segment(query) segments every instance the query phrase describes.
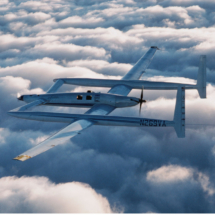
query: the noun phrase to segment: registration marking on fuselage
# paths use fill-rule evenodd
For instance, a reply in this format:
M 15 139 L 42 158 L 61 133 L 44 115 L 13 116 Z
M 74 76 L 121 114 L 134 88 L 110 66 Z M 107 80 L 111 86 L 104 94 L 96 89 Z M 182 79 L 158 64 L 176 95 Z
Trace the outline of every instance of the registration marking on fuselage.
M 151 126 L 154 127 L 152 126 L 157 127 L 166 127 L 166 121 L 164 120 L 155 120 L 145 119 L 141 119 L 140 121 L 140 125 L 143 126 Z

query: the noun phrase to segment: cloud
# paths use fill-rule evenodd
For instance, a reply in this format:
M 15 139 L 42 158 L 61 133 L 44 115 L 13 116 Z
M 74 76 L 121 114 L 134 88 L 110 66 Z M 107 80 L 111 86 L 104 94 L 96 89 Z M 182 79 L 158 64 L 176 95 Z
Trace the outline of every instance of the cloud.
M 8 2 L 8 0 L 2 0 L 0 4 L 1 5 L 6 5 Z
M 15 177 L 4 177 L 0 179 L 1 183 L 0 187 L 1 193 L 0 204 L 1 212 L 6 213 L 73 213 L 108 213 L 112 212 L 108 200 L 101 195 L 95 192 L 89 185 L 77 182 L 66 183 L 62 184 L 55 184 L 51 182 L 45 177 L 23 177 L 19 178 Z
M 78 66 L 87 68 L 98 73 L 100 73 L 108 75 L 118 75 L 123 76 L 133 67 L 129 64 L 120 64 L 116 62 L 112 63 L 108 63 L 107 61 L 99 60 L 78 60 L 76 61 L 72 61 L 67 64 L 69 67 Z
M 100 21 L 101 22 L 105 21 L 101 18 L 87 17 L 85 19 L 81 17 L 77 16 L 71 16 L 73 17 L 69 17 L 60 21 L 59 24 L 60 26 L 65 28 L 66 27 L 74 26 L 75 27 L 93 27 L 98 25 Z
M 38 1 L 27 1 L 25 2 L 21 2 L 19 5 L 19 6 L 21 9 L 25 9 L 35 11 L 51 11 L 53 8 L 51 3 L 51 5 L 49 4 L 50 2 L 49 3 Z
M 187 168 L 176 166 L 171 165 L 169 166 L 164 166 L 156 170 L 153 170 L 147 173 L 147 180 L 150 181 L 158 183 L 168 183 L 181 181 L 188 180 L 192 175 L 192 170 L 187 169 Z
M 10 108 L 14 107 L 14 105 L 17 105 L 17 97 L 18 93 L 22 94 L 35 93 L 43 93 L 43 90 L 39 88 L 36 88 L 32 90 L 29 89 L 31 81 L 24 79 L 20 77 L 7 76 L 5 77 L 1 77 L 0 80 L 0 87 L 1 95 L 0 97 L 1 101 L 5 101 L 1 104 L 0 111 L 2 116 L 1 118 L 1 122 L 7 117 L 5 114 L 6 110 L 7 112 L 9 107 Z

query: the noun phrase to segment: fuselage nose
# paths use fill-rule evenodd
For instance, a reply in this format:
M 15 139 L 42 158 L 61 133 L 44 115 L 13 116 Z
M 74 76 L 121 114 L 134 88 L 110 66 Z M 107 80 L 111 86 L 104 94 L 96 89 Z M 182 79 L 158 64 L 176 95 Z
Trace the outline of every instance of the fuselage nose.
M 137 105 L 139 102 L 137 98 L 122 96 L 117 96 L 116 99 L 116 107 L 128 107 Z
M 134 97 L 130 97 L 130 100 L 138 104 L 140 102 L 138 98 Z
M 23 95 L 19 97 L 16 99 L 23 101 Z
M 139 104 L 139 99 L 135 98 L 131 98 L 130 101 L 132 104 L 132 106 L 134 106 L 138 104 Z

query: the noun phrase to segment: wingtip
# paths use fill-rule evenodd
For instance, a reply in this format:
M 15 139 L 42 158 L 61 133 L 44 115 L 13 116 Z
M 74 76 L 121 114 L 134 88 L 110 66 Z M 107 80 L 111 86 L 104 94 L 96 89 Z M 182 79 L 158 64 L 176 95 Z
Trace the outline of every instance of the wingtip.
M 150 47 L 158 50 L 161 50 L 156 46 L 152 46 Z
M 31 156 L 25 155 L 20 155 L 12 159 L 15 160 L 24 161 L 31 158 Z

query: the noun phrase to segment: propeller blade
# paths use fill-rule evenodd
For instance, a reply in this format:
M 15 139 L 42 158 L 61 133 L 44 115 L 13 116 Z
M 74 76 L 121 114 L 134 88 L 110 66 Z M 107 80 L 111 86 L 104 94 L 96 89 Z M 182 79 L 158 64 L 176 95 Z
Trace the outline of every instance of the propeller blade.
M 142 86 L 141 96 L 140 97 L 139 101 L 140 105 L 139 114 L 140 116 L 141 112 L 142 103 L 146 101 L 144 100 L 143 99 L 143 91 L 144 87 Z
M 141 113 L 142 102 L 140 102 L 140 107 L 139 111 L 139 115 L 140 117 Z
M 141 102 L 143 99 L 143 88 L 145 87 L 142 86 L 141 96 L 140 100 L 141 98 Z

